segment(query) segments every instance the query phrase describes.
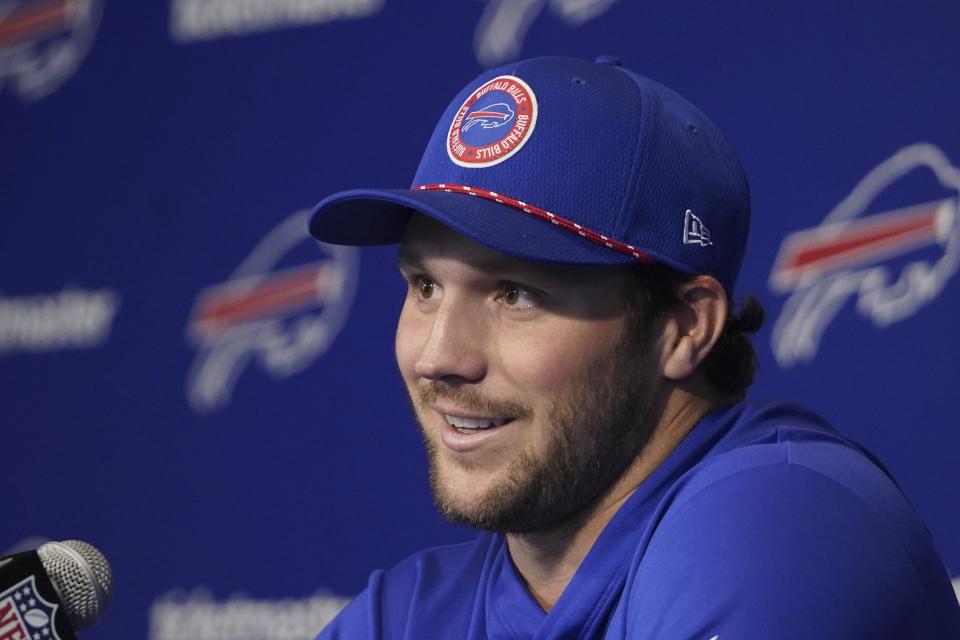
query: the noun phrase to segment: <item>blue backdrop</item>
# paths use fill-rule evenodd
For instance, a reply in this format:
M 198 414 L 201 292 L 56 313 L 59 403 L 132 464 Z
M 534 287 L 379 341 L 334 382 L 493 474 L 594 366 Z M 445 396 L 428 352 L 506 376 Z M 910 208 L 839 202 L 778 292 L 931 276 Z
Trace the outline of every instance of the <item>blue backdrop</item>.
M 149 3 L 106 0 L 0 0 L 0 423 L 6 483 L 0 553 L 51 539 L 81 538 L 99 546 L 113 563 L 118 591 L 112 609 L 87 638 L 162 640 L 310 638 L 375 569 L 389 566 L 420 547 L 467 538 L 472 532 L 445 524 L 432 510 L 424 454 L 392 359 L 393 327 L 403 293 L 390 250 L 322 247 L 305 237 L 305 211 L 322 196 L 345 187 L 407 187 L 424 144 L 451 96 L 483 69 L 523 56 L 617 54 L 628 67 L 673 87 L 712 116 L 740 153 L 751 179 L 755 222 L 738 292 L 758 294 L 768 309 L 768 322 L 756 339 L 762 362 L 752 397 L 799 400 L 818 410 L 886 462 L 927 523 L 954 577 L 960 577 L 960 434 L 955 413 L 958 380 L 960 132 L 957 119 L 960 6 L 954 0 L 762 3 L 691 0 L 498 0 L 463 2 L 376 0 L 168 0 Z

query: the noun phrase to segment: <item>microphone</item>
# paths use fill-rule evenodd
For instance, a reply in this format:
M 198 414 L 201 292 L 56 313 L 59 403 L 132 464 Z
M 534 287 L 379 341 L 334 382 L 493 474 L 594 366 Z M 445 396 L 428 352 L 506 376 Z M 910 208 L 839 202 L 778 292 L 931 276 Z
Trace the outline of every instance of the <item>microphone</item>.
M 31 640 L 36 637 L 45 640 L 77 640 L 74 631 L 89 628 L 102 616 L 113 597 L 113 580 L 110 566 L 103 554 L 90 544 L 76 540 L 45 543 L 37 549 L 0 557 L 0 640 Z

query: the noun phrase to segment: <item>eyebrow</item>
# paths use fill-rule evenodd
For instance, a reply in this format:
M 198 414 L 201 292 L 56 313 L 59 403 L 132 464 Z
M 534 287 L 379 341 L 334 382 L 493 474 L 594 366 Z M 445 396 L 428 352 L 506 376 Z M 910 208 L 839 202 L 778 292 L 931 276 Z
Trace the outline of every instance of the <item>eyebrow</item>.
M 478 270 L 495 273 L 537 270 L 535 265 L 527 265 L 521 260 L 507 256 L 493 256 L 470 262 L 470 266 Z M 398 266 L 406 266 L 420 268 L 424 268 L 426 259 L 420 252 L 405 245 L 398 250 L 397 257 Z
M 479 260 L 470 262 L 470 266 L 479 271 L 496 276 L 504 276 L 508 279 L 517 279 L 532 284 L 536 283 L 546 286 L 554 286 L 573 282 L 578 279 L 569 273 L 556 273 L 546 269 L 538 268 L 537 263 L 526 263 L 522 260 L 508 256 L 490 256 Z M 426 259 L 422 253 L 405 244 L 397 253 L 397 264 L 400 269 L 427 271 Z

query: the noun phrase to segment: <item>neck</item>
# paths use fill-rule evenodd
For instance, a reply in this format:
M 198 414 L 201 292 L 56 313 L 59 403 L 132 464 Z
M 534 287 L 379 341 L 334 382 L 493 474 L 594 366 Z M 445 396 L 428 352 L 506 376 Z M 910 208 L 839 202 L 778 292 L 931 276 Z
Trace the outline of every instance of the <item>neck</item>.
M 680 388 L 674 388 L 667 397 L 657 425 L 649 441 L 621 476 L 598 500 L 588 512 L 553 529 L 520 534 L 507 534 L 507 541 L 512 560 L 525 581 L 529 591 L 545 611 L 551 610 L 602 531 L 620 508 L 640 485 L 676 447 L 699 420 L 714 407 L 714 402 L 702 395 Z

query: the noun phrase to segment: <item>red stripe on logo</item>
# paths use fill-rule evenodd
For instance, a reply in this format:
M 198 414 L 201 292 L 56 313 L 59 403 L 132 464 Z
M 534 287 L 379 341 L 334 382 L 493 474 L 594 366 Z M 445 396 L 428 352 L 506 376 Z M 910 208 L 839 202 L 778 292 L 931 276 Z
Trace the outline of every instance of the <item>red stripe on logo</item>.
M 76 0 L 53 0 L 43 3 L 37 3 L 15 12 L 0 21 L 0 48 L 52 34 L 69 26 L 75 16 L 76 10 Z
M 539 218 L 546 220 L 570 232 L 578 235 L 597 244 L 632 257 L 643 263 L 651 263 L 652 259 L 641 249 L 605 236 L 599 233 L 546 210 L 508 196 L 479 188 L 461 185 L 441 184 L 415 186 L 412 190 L 431 190 L 465 194 L 483 198 L 504 204 Z
M 245 287 L 242 281 L 210 288 L 200 296 L 192 325 L 193 329 L 203 334 L 217 333 L 231 327 L 268 317 L 288 313 L 310 306 L 328 295 L 333 285 L 333 279 L 329 265 L 325 264 L 312 265 L 274 275 L 261 281 L 251 288 Z
M 792 233 L 784 241 L 772 277 L 777 289 L 790 288 L 806 275 L 812 273 L 820 274 L 894 255 L 935 242 L 943 226 L 943 216 L 953 217 L 955 209 L 952 200 L 945 200 L 871 216 L 846 224 L 841 223 L 823 228 Z
M 0 638 L 4 639 L 8 638 L 13 639 L 21 638 L 25 639 L 29 638 L 28 632 L 19 612 L 12 596 L 0 601 L 0 634 Z M 21 586 L 25 583 L 21 582 L 17 586 Z
M 476 111 L 478 112 L 473 112 L 467 115 L 467 118 L 486 117 L 492 117 L 504 119 L 508 118 L 510 114 L 499 113 L 501 112 L 485 111 Z

